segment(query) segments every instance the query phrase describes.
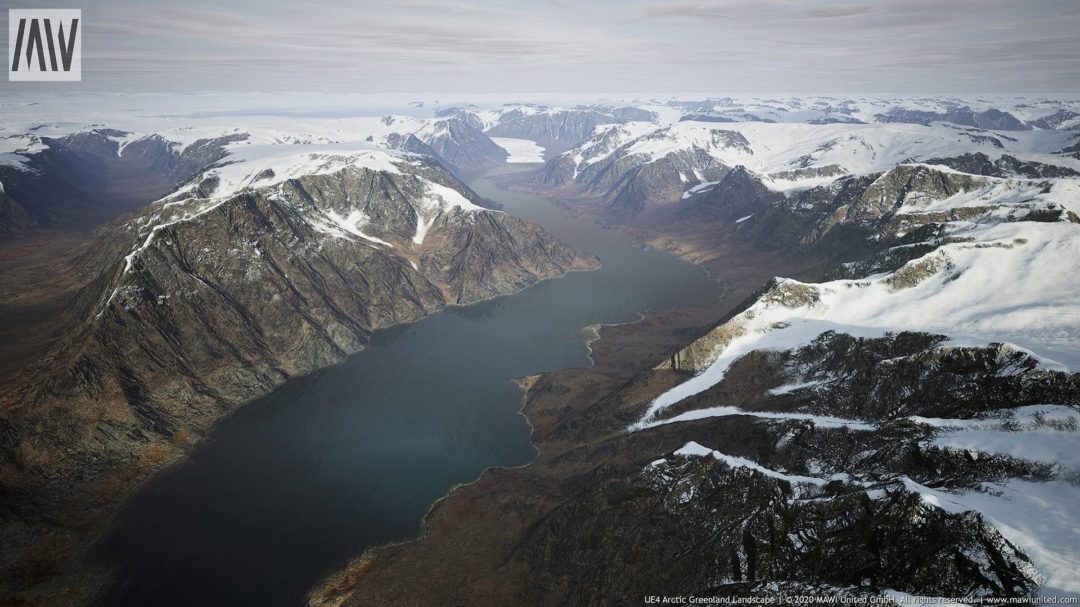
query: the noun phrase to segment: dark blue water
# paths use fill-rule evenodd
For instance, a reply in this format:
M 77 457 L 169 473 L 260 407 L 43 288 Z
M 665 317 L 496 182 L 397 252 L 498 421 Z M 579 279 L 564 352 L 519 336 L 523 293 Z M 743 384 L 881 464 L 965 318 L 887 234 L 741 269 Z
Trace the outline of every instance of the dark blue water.
M 522 393 L 510 380 L 534 373 L 589 364 L 581 330 L 589 324 L 633 321 L 643 311 L 714 304 L 721 292 L 702 270 L 665 253 L 643 250 L 624 235 L 569 216 L 539 197 L 501 191 L 486 177 L 469 184 L 480 194 L 502 203 L 508 212 L 539 223 L 564 241 L 600 257 L 603 268 L 543 282 L 518 294 L 466 307 L 451 308 L 422 321 L 376 333 L 371 347 L 340 365 L 289 383 L 224 420 L 188 462 L 157 477 L 132 499 L 104 544 L 105 557 L 117 563 L 120 586 L 107 602 L 118 605 L 301 606 L 305 593 L 325 575 L 371 546 L 415 536 L 428 506 L 456 483 L 472 481 L 486 466 L 527 464 L 534 456 L 525 419 L 519 413 Z

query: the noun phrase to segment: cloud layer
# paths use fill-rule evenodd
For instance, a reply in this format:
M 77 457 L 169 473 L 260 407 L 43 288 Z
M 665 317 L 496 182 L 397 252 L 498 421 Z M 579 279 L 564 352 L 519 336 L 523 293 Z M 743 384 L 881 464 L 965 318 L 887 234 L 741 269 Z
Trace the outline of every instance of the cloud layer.
M 82 8 L 85 29 L 82 89 L 128 92 L 187 90 L 278 90 L 460 93 L 729 91 L 738 92 L 1070 92 L 1080 89 L 1080 6 L 1075 0 L 886 0 L 798 2 L 794 0 L 672 1 L 538 1 L 430 0 L 335 2 L 202 1 L 165 3 L 134 0 L 97 0 L 92 3 L 17 0 L 14 7 Z

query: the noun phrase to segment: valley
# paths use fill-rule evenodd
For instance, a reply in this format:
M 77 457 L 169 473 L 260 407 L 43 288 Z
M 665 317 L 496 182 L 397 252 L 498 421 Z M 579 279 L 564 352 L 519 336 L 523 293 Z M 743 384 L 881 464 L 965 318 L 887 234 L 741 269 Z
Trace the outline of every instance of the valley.
M 373 334 L 369 348 L 344 363 L 295 382 L 247 406 L 216 429 L 209 441 L 193 453 L 192 461 L 151 482 L 126 508 L 107 541 L 106 558 L 118 559 L 118 593 L 112 604 L 227 604 L 256 596 L 260 604 L 296 605 L 325 572 L 351 558 L 359 548 L 412 538 L 427 507 L 456 484 L 470 482 L 488 466 L 523 466 L 534 458 L 528 422 L 519 414 L 520 390 L 512 380 L 544 371 L 587 364 L 583 326 L 634 321 L 639 311 L 701 306 L 692 316 L 706 319 L 716 315 L 721 288 L 698 269 L 667 254 L 642 250 L 621 234 L 574 221 L 538 198 L 501 192 L 485 177 L 469 182 L 477 193 L 502 202 L 506 211 L 544 227 L 564 241 L 598 256 L 604 263 L 599 269 L 540 283 L 518 294 L 445 310 L 426 320 Z M 228 531 L 229 521 L 263 520 L 258 526 Z M 265 528 L 290 528 L 289 534 L 265 535 Z M 191 581 L 178 590 L 174 583 L 191 571 Z M 246 554 L 244 568 L 235 567 L 237 553 Z M 314 520 L 302 513 L 321 512 Z
M 1068 273 L 1080 264 L 1080 101 L 1055 99 L 731 98 L 610 101 L 576 106 L 459 104 L 412 115 L 311 118 L 246 116 L 241 128 L 202 118 L 164 129 L 156 116 L 133 116 L 129 130 L 43 125 L 4 147 L 5 306 L 16 313 L 2 329 L 17 337 L 0 419 L 3 526 L 9 581 L 25 601 L 120 604 L 424 605 L 429 604 L 629 605 L 655 594 L 775 597 L 811 593 L 842 597 L 970 596 L 997 597 L 1076 596 L 1076 461 L 1067 456 L 1080 424 L 1080 296 Z M 52 179 L 90 161 L 113 168 L 116 183 Z M 131 175 L 143 175 L 142 205 L 88 194 L 117 191 Z M 74 195 L 87 209 L 60 212 Z M 24 246 L 48 241 L 52 257 Z M 55 287 L 39 278 L 42 267 L 57 275 Z M 79 237 L 110 213 L 121 216 Z

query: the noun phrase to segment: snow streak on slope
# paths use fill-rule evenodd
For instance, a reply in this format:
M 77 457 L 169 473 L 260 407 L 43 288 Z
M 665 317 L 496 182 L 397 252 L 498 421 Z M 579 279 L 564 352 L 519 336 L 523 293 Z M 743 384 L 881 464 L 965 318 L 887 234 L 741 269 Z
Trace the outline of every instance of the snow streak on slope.
M 805 484 L 817 486 L 828 484 L 828 479 L 806 476 L 785 474 L 762 466 L 753 461 L 741 457 L 731 456 L 703 446 L 695 442 L 691 441 L 673 453 L 677 455 L 695 457 L 712 457 L 734 468 L 746 468 L 777 479 L 786 481 L 796 485 Z
M 392 248 L 392 244 L 374 236 L 364 233 L 361 228 L 369 222 L 367 215 L 359 210 L 353 210 L 347 216 L 343 216 L 332 210 L 325 213 L 330 222 L 316 224 L 317 229 L 335 236 L 347 238 L 350 234 L 371 242 Z
M 1080 489 L 1074 484 L 1061 481 L 1035 482 L 1020 480 L 1011 480 L 1004 483 L 984 483 L 981 490 L 946 494 L 965 509 L 977 511 L 987 516 L 1003 535 L 1029 555 L 1045 578 L 1041 591 L 1043 596 L 1068 595 L 1080 597 L 1080 578 L 1076 574 L 1080 564 Z
M 425 180 L 427 195 L 422 200 L 422 206 L 418 210 L 416 232 L 412 242 L 418 245 L 422 244 L 430 227 L 441 214 L 451 209 L 461 209 L 468 212 L 486 210 L 472 203 L 454 189 Z
M 859 421 L 820 415 L 797 413 L 757 411 L 747 411 L 731 406 L 717 406 L 687 412 L 673 417 L 653 421 L 641 427 L 652 427 L 660 425 L 707 418 L 740 415 L 748 415 L 765 419 L 798 420 L 812 421 L 817 426 L 830 428 L 843 427 L 854 430 L 869 430 L 875 428 L 874 424 Z
M 912 417 L 911 420 L 941 429 L 932 442 L 937 446 L 974 452 L 1001 454 L 1032 461 L 1053 463 L 1061 467 L 1064 472 L 1080 476 L 1080 408 L 1062 405 L 1034 405 L 996 412 L 977 419 L 945 419 Z

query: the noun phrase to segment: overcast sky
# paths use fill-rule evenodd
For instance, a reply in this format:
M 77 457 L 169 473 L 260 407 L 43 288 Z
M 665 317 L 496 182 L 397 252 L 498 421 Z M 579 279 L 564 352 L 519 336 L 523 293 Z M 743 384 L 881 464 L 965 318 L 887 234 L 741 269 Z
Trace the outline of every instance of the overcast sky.
M 383 0 L 270 2 L 249 0 L 184 1 L 92 0 L 81 2 L 8 0 L 12 8 L 82 8 L 84 33 L 83 82 L 36 85 L 61 90 L 99 90 L 120 92 L 294 90 L 371 93 L 382 92 L 486 93 L 771 92 L 989 93 L 1072 92 L 1080 88 L 1080 0 L 834 0 L 806 2 L 792 0 L 694 1 L 590 1 Z M 1 89 L 14 90 L 23 83 L 2 82 Z M 3 11 L 0 31 L 7 32 L 7 12 Z

